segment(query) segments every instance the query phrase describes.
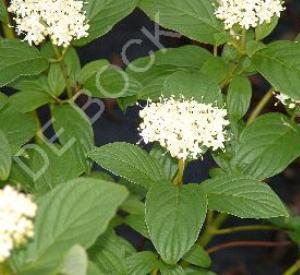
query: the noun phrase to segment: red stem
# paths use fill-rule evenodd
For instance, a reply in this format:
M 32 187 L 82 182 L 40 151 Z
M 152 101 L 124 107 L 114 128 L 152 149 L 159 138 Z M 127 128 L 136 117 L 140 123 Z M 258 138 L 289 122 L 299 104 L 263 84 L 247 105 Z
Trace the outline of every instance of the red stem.
M 292 244 L 291 242 L 287 241 L 276 242 L 264 241 L 231 241 L 233 242 L 224 243 L 210 248 L 206 251 L 210 254 L 214 253 L 223 249 L 237 247 L 245 246 L 246 247 L 272 247 L 287 246 Z

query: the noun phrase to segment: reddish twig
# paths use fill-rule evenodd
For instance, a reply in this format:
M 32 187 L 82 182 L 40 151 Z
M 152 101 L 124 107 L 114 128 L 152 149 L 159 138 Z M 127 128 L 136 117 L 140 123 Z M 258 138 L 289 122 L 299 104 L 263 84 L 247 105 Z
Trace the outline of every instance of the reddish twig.
M 208 253 L 211 254 L 223 249 L 230 248 L 245 246 L 246 247 L 270 247 L 287 246 L 292 244 L 291 242 L 287 241 L 276 242 L 264 241 L 233 241 L 231 242 L 225 243 L 212 247 L 207 250 Z

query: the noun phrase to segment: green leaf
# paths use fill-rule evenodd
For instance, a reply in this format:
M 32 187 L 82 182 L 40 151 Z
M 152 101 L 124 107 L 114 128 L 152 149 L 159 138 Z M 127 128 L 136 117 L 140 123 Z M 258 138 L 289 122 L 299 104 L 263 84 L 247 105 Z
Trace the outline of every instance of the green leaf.
M 26 113 L 31 112 L 48 103 L 52 100 L 49 94 L 36 91 L 32 90 L 34 91 L 24 91 L 18 92 L 13 95 L 9 97 L 9 101 L 12 106 L 19 111 L 23 113 Z
M 78 162 L 74 151 L 72 148 L 66 148 L 57 144 L 52 144 L 44 142 L 44 143 L 35 145 L 31 147 L 31 150 L 26 150 L 26 155 L 28 155 L 26 162 L 21 158 L 15 158 L 16 166 L 13 170 L 12 180 L 19 183 L 21 186 L 26 183 L 23 181 L 23 177 L 27 178 L 27 190 L 38 195 L 45 193 L 54 188 L 58 185 L 76 178 L 85 172 L 82 167 Z
M 48 81 L 47 76 L 43 75 L 39 75 L 39 76 L 20 77 L 19 79 L 9 85 L 11 87 L 17 90 L 24 92 L 35 92 L 46 93 L 50 95 L 52 94 L 52 93 L 48 84 Z
M 252 58 L 254 54 L 260 50 L 261 50 L 267 47 L 265 44 L 259 41 L 253 40 L 249 40 L 251 41 L 247 41 L 246 48 L 247 55 L 251 58 Z M 251 63 L 250 68 L 253 69 L 253 65 Z M 248 67 L 247 70 L 249 70 Z M 254 69 L 255 71 L 255 68 Z
M 20 113 L 16 109 L 12 108 L 9 105 L 4 108 L 0 110 L 0 129 L 6 136 L 10 145 L 12 154 L 16 154 L 20 149 L 20 147 L 26 143 L 36 134 L 37 130 L 37 124 L 35 120 L 29 115 Z
M 162 258 L 167 263 L 174 264 L 180 260 L 185 253 L 193 246 L 197 238 L 206 216 L 207 206 L 207 200 L 205 194 L 199 191 L 199 186 L 190 184 L 179 188 L 170 184 L 168 185 L 163 185 L 158 183 L 153 186 L 148 193 L 146 199 L 146 222 L 150 237 L 156 249 Z
M 89 174 L 89 178 L 90 177 L 97 179 L 100 179 L 112 182 L 116 182 L 115 181 L 112 176 L 105 172 L 101 171 L 93 171 Z
M 274 30 L 278 23 L 279 17 L 275 16 L 274 16 L 270 23 L 266 23 L 260 24 L 258 26 L 255 30 L 256 41 L 257 40 L 261 40 L 268 36 L 268 35 L 272 33 L 273 29 Z
M 126 143 L 120 142 L 115 142 L 117 143 L 108 144 L 98 148 L 95 150 L 89 153 L 89 157 L 96 162 L 100 166 L 116 175 L 126 179 L 147 189 L 149 189 L 154 183 L 158 182 L 163 183 L 166 179 L 162 170 L 158 162 L 148 154 L 148 153 L 137 146 Z
M 211 260 L 208 254 L 200 245 L 196 244 L 195 244 L 193 248 L 186 254 L 184 255 L 183 259 L 187 262 L 194 265 L 204 268 L 209 268 L 211 264 Z
M 101 68 L 99 68 L 98 72 L 94 74 L 88 79 L 84 82 L 83 88 L 90 92 L 93 96 L 97 97 L 106 98 L 119 98 L 131 96 L 137 94 L 141 88 L 141 84 L 132 77 L 130 79 L 125 72 L 119 68 L 106 65 Z
M 295 99 L 296 100 L 300 100 L 300 92 L 299 88 L 300 84 L 300 67 L 298 61 L 300 57 L 300 44 L 296 42 L 286 41 L 278 41 L 273 43 L 272 43 L 266 48 L 259 51 L 253 56 L 252 60 L 255 67 L 257 71 L 263 75 L 265 79 L 269 81 L 275 90 L 279 91 Z
M 190 266 L 184 269 L 185 275 L 217 275 L 217 274 L 211 271 L 204 269 L 193 266 Z
M 31 75 L 36 75 L 42 72 L 47 69 L 48 65 L 48 61 L 42 57 L 38 50 L 19 40 L 2 39 L 0 42 L 0 87 L 4 86 L 22 76 Z
M 96 264 L 90 261 L 88 265 L 88 268 L 87 275 L 106 275 L 100 271 Z
M 78 76 L 78 81 L 80 84 L 84 84 L 89 81 L 89 82 L 92 81 L 97 78 L 96 77 L 97 73 L 98 73 L 106 67 L 109 66 L 109 62 L 106 60 L 103 59 L 99 60 L 93 61 L 85 65 L 81 70 L 79 75 Z
M 70 78 L 72 85 L 76 84 L 76 80 L 78 79 L 81 69 L 81 65 L 79 57 L 75 48 L 72 47 L 68 49 L 68 50 L 64 57 L 64 62 L 66 65 L 68 74 Z
M 7 139 L 5 135 L 1 130 L 0 133 L 0 180 L 3 181 L 7 180 L 8 176 L 9 176 L 12 163 L 10 146 Z
M 104 35 L 110 31 L 112 27 L 132 12 L 135 8 L 137 4 L 137 0 L 90 0 L 86 3 L 85 10 L 87 11 L 86 15 L 91 29 L 88 30 L 89 36 L 81 39 L 73 43 L 78 46 L 82 46 L 87 44 L 95 39 Z
M 129 75 L 133 77 L 144 85 L 149 83 L 155 79 L 165 75 L 169 75 L 175 72 L 180 70 L 191 71 L 198 71 L 203 65 L 208 60 L 212 57 L 212 54 L 207 50 L 198 46 L 186 45 L 188 46 L 184 46 L 176 48 L 163 49 L 155 52 L 146 57 L 138 58 L 128 65 L 127 72 Z M 145 75 L 145 69 L 148 72 Z
M 143 236 L 148 239 L 150 239 L 146 223 L 145 222 L 145 214 L 141 214 L 137 215 L 135 214 L 131 214 L 126 217 L 124 221 L 127 225 L 137 232 Z
M 8 101 L 8 97 L 4 94 L 1 92 L 0 93 L 0 110 L 6 105 Z
M 170 180 L 174 179 L 173 178 L 176 174 L 178 167 L 178 161 L 174 158 L 172 158 L 170 154 L 164 148 L 157 144 L 155 144 L 152 148 L 150 152 L 150 155 L 156 159 L 157 159 L 159 163 L 163 169 L 165 173 L 166 178 L 167 178 Z
M 137 59 L 130 63 L 126 71 L 130 79 L 132 78 L 136 81 L 140 82 L 143 86 L 135 97 L 129 98 L 128 102 L 126 102 L 126 105 L 132 105 L 139 99 L 157 99 L 161 96 L 162 88 L 162 84 L 166 78 L 175 72 L 182 71 L 198 72 L 202 65 L 212 56 L 210 52 L 200 47 L 190 45 L 177 48 L 173 48 L 160 50 L 148 56 Z
M 59 64 L 55 63 L 53 64 L 51 64 L 48 75 L 48 83 L 53 95 L 58 96 L 62 93 L 66 86 L 66 85 L 62 70 Z
M 228 65 L 222 58 L 213 56 L 207 60 L 203 65 L 201 69 L 201 72 L 207 76 L 216 83 L 222 84 L 227 78 L 230 71 L 229 63 Z
M 169 265 L 161 261 L 160 264 L 160 274 L 163 275 L 185 275 L 184 269 L 179 265 Z
M 152 270 L 153 270 L 159 266 L 159 261 L 157 255 L 149 251 L 143 251 L 145 252 L 141 252 L 134 254 L 126 259 L 126 262 L 128 274 L 133 275 L 150 274 Z
M 61 106 L 54 106 L 52 109 L 53 121 L 53 125 L 56 132 L 60 141 L 63 145 L 68 147 L 72 147 L 75 152 L 77 161 L 81 164 L 85 171 L 89 171 L 91 164 L 87 157 L 87 153 L 94 147 L 94 135 L 91 123 L 88 118 L 85 114 L 81 109 L 74 105 L 69 105 L 68 104 Z
M 124 187 L 114 184 L 99 180 L 84 178 L 80 178 L 60 185 L 40 199 L 38 203 L 38 211 L 35 223 L 35 237 L 33 241 L 27 245 L 26 249 L 17 252 L 14 261 L 17 274 L 27 275 L 52 274 L 57 269 L 63 255 L 76 244 L 80 245 L 84 248 L 90 247 L 95 241 L 97 237 L 105 231 L 111 218 L 115 215 L 117 208 L 127 196 L 128 192 Z
M 242 218 L 252 218 L 259 219 L 283 216 L 287 216 L 289 215 L 285 207 L 279 198 L 271 188 L 266 184 L 252 178 L 244 176 L 230 177 L 232 176 L 225 176 L 209 180 L 208 180 L 200 185 L 207 194 L 208 198 L 208 208 L 214 210 L 227 213 Z
M 0 21 L 1 21 L 6 24 L 10 23 L 9 22 L 9 19 L 6 6 L 4 3 L 4 0 L 0 0 Z
M 126 212 L 130 214 L 135 214 L 139 215 L 144 214 L 145 208 L 144 203 L 137 197 L 133 195 L 132 195 L 128 197 L 126 201 L 121 205 L 121 209 Z
M 232 161 L 232 165 L 238 168 L 243 173 L 251 176 L 251 177 L 263 180 L 278 174 L 286 169 L 288 165 L 292 163 L 296 158 L 300 156 L 300 130 L 299 126 L 292 122 L 285 115 L 273 113 L 261 116 L 255 122 L 251 124 L 242 131 L 239 140 L 239 144 L 236 149 L 236 154 Z
M 63 262 L 62 267 L 59 274 L 68 275 L 85 275 L 87 274 L 88 266 L 88 258 L 86 252 L 83 247 L 82 247 L 78 245 L 74 245 L 68 252 L 65 256 Z
M 141 0 L 139 6 L 150 18 L 165 28 L 174 30 L 194 40 L 206 43 L 213 44 L 217 43 L 221 44 L 227 41 L 228 35 L 225 33 L 223 24 L 218 20 L 214 14 L 215 7 L 213 5 L 212 1 L 208 0 L 184 0 L 180 1 L 174 0 L 165 1 L 155 0 Z M 221 36 L 223 39 L 220 40 Z
M 91 260 L 96 264 L 100 271 L 106 274 L 126 274 L 126 267 L 125 258 L 136 252 L 130 244 L 126 241 L 120 237 L 115 234 L 114 232 L 109 230 L 108 232 L 98 238 L 97 242 L 93 246 L 93 247 L 89 249 L 88 253 Z
M 187 98 L 193 98 L 199 102 L 217 104 L 222 106 L 222 96 L 221 91 L 219 87 L 216 82 L 210 80 L 208 77 L 201 73 L 176 72 L 167 78 L 166 79 L 163 86 L 162 93 L 165 97 L 169 97 L 173 95 L 177 96 L 182 95 Z
M 231 117 L 236 119 L 238 120 L 242 118 L 247 112 L 250 106 L 252 94 L 252 89 L 250 81 L 246 77 L 242 76 L 237 76 L 235 77 L 234 77 L 229 86 L 227 98 L 227 108 L 229 113 Z

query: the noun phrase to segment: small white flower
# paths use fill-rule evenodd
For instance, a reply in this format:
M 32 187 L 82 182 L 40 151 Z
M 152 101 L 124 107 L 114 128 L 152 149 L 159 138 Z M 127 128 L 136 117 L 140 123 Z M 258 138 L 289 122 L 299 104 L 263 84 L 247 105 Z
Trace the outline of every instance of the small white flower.
M 139 127 L 139 132 L 145 143 L 154 142 L 159 142 L 161 146 L 165 147 L 170 153 L 174 157 L 185 160 L 189 158 L 196 159 L 202 156 L 207 149 L 215 150 L 224 149 L 224 144 L 227 139 L 227 133 L 225 127 L 230 124 L 226 118 L 227 114 L 226 110 L 215 107 L 211 104 L 200 103 L 192 99 L 185 99 L 181 96 L 178 100 L 173 96 L 170 98 L 161 97 L 159 103 L 154 103 L 149 100 L 147 105 L 144 109 L 140 111 L 140 116 L 143 120 Z
M 36 204 L 33 203 L 29 197 L 23 194 L 18 192 L 10 186 L 6 186 L 3 190 L 0 190 L 0 263 L 5 261 L 6 259 L 10 257 L 12 250 L 26 243 L 28 238 L 33 237 L 34 233 L 34 225 L 32 220 L 35 216 L 37 208 Z
M 270 23 L 274 16 L 280 17 L 281 12 L 285 9 L 283 5 L 281 0 L 218 0 L 218 6 L 215 12 L 217 18 L 224 21 L 225 29 L 232 29 L 235 25 L 239 25 L 243 29 L 255 28 L 259 25 L 265 23 Z
M 286 108 L 292 109 L 294 109 L 298 106 L 296 105 L 300 105 L 300 100 L 296 100 L 290 97 L 283 93 L 274 93 L 275 97 L 284 105 L 288 107 Z
M 88 32 L 89 26 L 86 22 L 86 17 L 83 8 L 84 2 L 79 0 L 11 0 L 11 4 L 7 10 L 15 14 L 16 30 L 18 34 L 24 34 L 25 36 L 24 40 L 28 41 L 31 46 L 32 44 L 39 45 L 49 35 L 52 41 L 56 45 L 65 47 L 69 46 L 72 40 L 88 36 Z

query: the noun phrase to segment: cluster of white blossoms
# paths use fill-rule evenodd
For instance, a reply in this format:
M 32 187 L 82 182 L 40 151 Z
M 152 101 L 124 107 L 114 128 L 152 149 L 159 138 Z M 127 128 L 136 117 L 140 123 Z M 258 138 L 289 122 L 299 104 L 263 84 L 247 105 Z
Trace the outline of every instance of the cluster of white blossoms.
M 11 0 L 11 4 L 7 10 L 15 14 L 16 29 L 18 34 L 24 34 L 25 36 L 24 40 L 28 41 L 31 46 L 32 44 L 39 45 L 49 35 L 52 41 L 56 45 L 65 47 L 69 46 L 73 39 L 78 39 L 89 36 L 88 35 L 89 26 L 86 21 L 86 16 L 83 10 L 84 2 L 79 0 Z
M 227 139 L 227 133 L 225 129 L 229 122 L 226 118 L 228 112 L 224 109 L 215 107 L 211 104 L 200 103 L 192 99 L 186 99 L 181 96 L 178 100 L 174 97 L 167 98 L 161 97 L 159 102 L 155 103 L 148 100 L 147 106 L 140 112 L 140 116 L 143 120 L 139 127 L 139 132 L 145 143 L 154 142 L 158 142 L 169 151 L 172 156 L 182 160 L 191 159 L 196 159 L 202 156 L 207 149 L 217 150 L 218 149 L 224 149 L 224 144 Z
M 298 106 L 300 106 L 300 100 L 296 100 L 290 97 L 283 93 L 274 93 L 275 97 L 284 105 L 288 107 L 287 108 L 291 109 L 295 109 Z
M 255 28 L 259 25 L 265 23 L 270 23 L 274 16 L 280 17 L 280 13 L 285 9 L 283 5 L 281 0 L 217 0 L 218 6 L 215 12 L 217 18 L 224 21 L 225 29 L 232 29 L 234 25 L 238 25 L 244 29 Z
M 11 251 L 15 248 L 17 248 L 26 243 L 27 239 L 33 237 L 34 233 L 34 228 L 33 219 L 35 216 L 37 208 L 36 204 L 33 203 L 29 197 L 17 191 L 10 186 L 6 186 L 3 190 L 0 190 L 0 263 L 4 261 L 11 256 Z

